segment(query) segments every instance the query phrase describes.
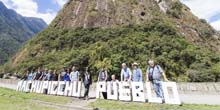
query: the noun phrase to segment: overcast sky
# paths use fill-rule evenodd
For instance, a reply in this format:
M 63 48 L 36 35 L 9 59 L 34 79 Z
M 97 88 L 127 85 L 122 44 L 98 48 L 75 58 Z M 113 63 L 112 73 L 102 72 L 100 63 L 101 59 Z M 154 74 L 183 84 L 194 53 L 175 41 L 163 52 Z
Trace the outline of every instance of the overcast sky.
M 55 17 L 57 13 L 63 6 L 68 0 L 0 0 L 1 1 L 5 4 L 8 8 L 16 10 L 18 13 L 24 16 L 33 17 L 38 17 L 43 19 L 49 24 Z M 200 18 L 206 19 L 208 23 L 210 23 L 215 29 L 220 30 L 220 0 L 181 0 L 181 2 L 182 2 L 188 6 L 194 14 Z

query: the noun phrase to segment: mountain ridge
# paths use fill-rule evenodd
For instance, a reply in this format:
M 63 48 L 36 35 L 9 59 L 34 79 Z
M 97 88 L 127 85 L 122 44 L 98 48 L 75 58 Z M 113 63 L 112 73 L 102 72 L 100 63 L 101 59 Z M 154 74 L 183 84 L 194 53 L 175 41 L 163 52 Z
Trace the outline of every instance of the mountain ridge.
M 8 9 L 0 0 L 0 25 L 1 23 L 0 30 L 0 40 L 1 38 L 0 45 L 0 50 L 1 48 L 0 55 L 1 59 L 0 60 L 0 64 L 2 64 L 6 62 L 10 57 L 14 55 L 21 46 L 28 40 L 32 38 L 35 34 L 39 32 L 43 29 L 47 27 L 47 24 L 40 18 L 28 17 L 24 17 L 19 14 L 13 10 L 12 9 Z
M 180 81 L 195 81 L 199 82 L 204 81 L 218 81 L 219 77 L 218 66 L 220 63 L 219 51 L 220 47 L 219 34 L 204 20 L 199 19 L 190 12 L 190 9 L 177 0 L 70 0 L 59 13 L 47 29 L 43 31 L 25 45 L 22 48 L 3 68 L 2 71 L 12 71 L 21 72 L 27 69 L 34 69 L 38 67 L 44 67 L 54 69 L 58 69 L 64 66 L 78 65 L 79 70 L 83 71 L 83 67 L 88 66 L 94 71 L 94 75 L 97 75 L 96 71 L 103 66 L 111 73 L 115 73 L 119 78 L 120 66 L 124 61 L 130 65 L 134 62 L 140 62 L 141 69 L 144 69 L 147 65 L 146 59 L 155 59 L 156 62 L 162 66 L 171 80 Z

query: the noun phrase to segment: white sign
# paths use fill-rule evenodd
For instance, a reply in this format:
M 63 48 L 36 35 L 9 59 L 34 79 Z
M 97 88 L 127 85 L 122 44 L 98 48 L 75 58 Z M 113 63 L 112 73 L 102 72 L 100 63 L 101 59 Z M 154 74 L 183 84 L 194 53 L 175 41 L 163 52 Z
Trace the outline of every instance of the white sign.
M 131 83 L 132 87 L 132 91 L 133 101 L 141 102 L 145 102 L 146 98 L 145 100 L 144 87 L 144 83 L 142 82 L 133 82 Z
M 119 83 L 119 100 L 126 101 L 131 101 L 131 94 L 130 83 L 128 82 L 123 82 Z
M 155 93 L 152 87 L 150 82 L 146 82 L 145 84 L 142 82 L 98 82 L 96 85 L 96 98 L 100 98 L 101 91 L 102 92 L 107 92 L 107 99 L 114 100 L 128 101 L 145 102 L 148 100 L 148 102 L 158 103 L 162 103 L 162 99 L 157 97 L 158 96 L 152 95 Z M 42 93 L 53 95 L 70 96 L 78 97 L 81 97 L 82 82 L 78 81 L 73 82 L 57 81 L 20 81 L 18 82 L 17 91 L 27 92 Z M 176 83 L 174 82 L 162 82 L 162 88 L 163 92 L 164 100 L 166 104 L 181 104 L 181 103 L 177 89 Z
M 123 82 L 115 83 L 117 82 L 110 83 L 112 82 L 107 82 L 107 99 L 114 100 L 129 101 L 146 102 L 147 99 L 149 101 L 147 102 L 158 103 L 162 103 L 163 99 L 159 97 L 157 97 L 154 91 L 154 88 L 150 85 L 153 85 L 149 82 L 146 82 L 145 87 L 143 82 Z M 177 89 L 176 84 L 175 82 L 162 82 L 161 89 L 162 89 L 165 103 L 170 104 L 181 104 L 181 101 L 180 101 Z M 102 86 L 106 84 L 103 82 L 98 82 L 97 85 L 97 89 L 98 93 L 105 91 L 105 87 Z M 173 93 L 169 93 L 167 88 L 171 88 L 172 92 Z M 172 94 L 173 94 L 173 98 L 168 96 Z M 100 98 L 100 94 L 96 94 L 99 96 L 96 98 Z M 147 98 L 144 97 L 147 96 Z
M 154 96 L 153 95 L 152 91 L 151 84 L 150 82 L 146 82 L 146 86 L 147 94 L 148 102 L 158 103 L 162 103 L 162 99 L 158 97 Z
M 20 81 L 18 82 L 17 91 L 26 92 L 42 93 L 52 95 L 70 96 L 79 97 L 81 96 L 81 90 L 82 84 L 79 80 L 79 82 L 74 82 L 54 81 Z
M 119 83 L 117 82 L 107 82 L 107 98 L 111 100 L 118 100 L 118 90 L 119 86 L 118 88 Z
M 106 82 L 98 82 L 96 88 L 97 88 L 96 93 L 96 98 L 100 98 L 100 93 L 102 92 L 106 92 L 107 91 L 106 86 Z
M 177 89 L 176 83 L 174 82 L 166 82 L 162 83 L 163 87 L 162 85 L 163 89 L 165 99 L 165 102 L 168 104 L 176 104 L 180 105 L 181 104 L 179 96 Z M 170 88 L 172 93 L 173 94 L 170 94 L 167 92 L 169 91 L 168 88 Z M 173 96 L 171 97 L 170 95 L 171 95 Z

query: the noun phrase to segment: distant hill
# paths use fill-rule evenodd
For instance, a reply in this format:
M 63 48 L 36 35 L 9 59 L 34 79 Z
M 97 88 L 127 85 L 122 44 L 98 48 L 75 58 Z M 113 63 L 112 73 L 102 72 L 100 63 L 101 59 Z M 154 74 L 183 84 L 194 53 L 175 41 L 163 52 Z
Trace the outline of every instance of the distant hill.
M 24 17 L 17 13 L 13 10 L 9 9 L 0 1 L 0 64 L 1 64 L 5 63 L 8 59 L 9 58 L 14 55 L 17 51 L 27 40 L 31 39 L 34 35 L 47 27 L 47 25 L 42 19 L 38 18 L 28 17 Z
M 131 67 L 132 62 L 139 62 L 142 69 L 146 72 L 147 64 L 147 59 L 151 58 L 161 65 L 166 72 L 169 79 L 176 81 L 195 81 L 199 82 L 204 81 L 217 81 L 220 74 L 219 64 L 220 66 L 220 44 L 219 35 L 205 20 L 199 19 L 191 13 L 189 8 L 177 0 L 70 0 L 59 13 L 55 19 L 49 27 L 40 33 L 26 44 L 22 48 L 2 69 L 3 72 L 22 72 L 27 69 L 34 69 L 40 66 L 53 69 L 60 69 L 63 65 L 70 66 L 74 64 L 79 65 L 79 70 L 83 70 L 83 67 L 89 66 L 94 75 L 98 75 L 96 71 L 102 66 L 105 66 L 108 70 L 110 74 L 116 74 L 119 79 L 120 73 L 121 63 L 126 62 Z

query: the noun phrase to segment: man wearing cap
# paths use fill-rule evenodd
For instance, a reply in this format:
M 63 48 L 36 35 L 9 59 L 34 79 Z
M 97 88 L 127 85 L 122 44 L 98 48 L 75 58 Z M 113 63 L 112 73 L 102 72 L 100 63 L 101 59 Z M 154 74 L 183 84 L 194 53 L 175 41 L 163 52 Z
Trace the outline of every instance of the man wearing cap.
M 124 63 L 122 64 L 121 75 L 121 81 L 131 81 L 131 73 L 132 75 L 130 68 L 127 67 L 126 63 Z
M 147 69 L 146 76 L 146 81 L 151 81 L 153 85 L 155 93 L 156 93 L 157 97 L 162 98 L 164 101 L 164 96 L 162 88 L 162 82 L 161 78 L 163 75 L 163 79 L 166 81 L 168 81 L 167 77 L 166 77 L 165 73 L 159 65 L 155 65 L 154 61 L 152 60 L 150 60 L 148 61 L 149 65 Z
M 133 68 L 133 80 L 132 78 L 133 82 L 142 82 L 143 81 L 142 76 L 142 70 L 139 68 L 138 63 L 137 64 L 136 62 L 132 64 Z

